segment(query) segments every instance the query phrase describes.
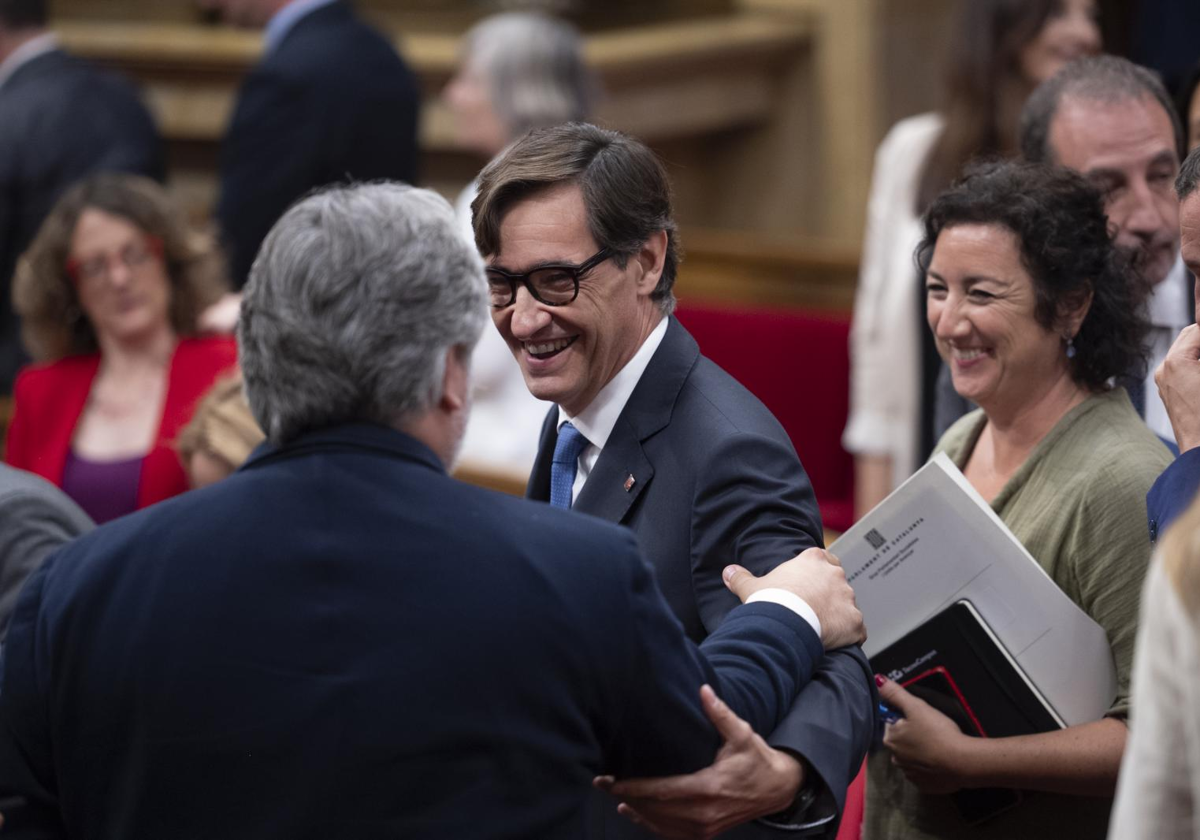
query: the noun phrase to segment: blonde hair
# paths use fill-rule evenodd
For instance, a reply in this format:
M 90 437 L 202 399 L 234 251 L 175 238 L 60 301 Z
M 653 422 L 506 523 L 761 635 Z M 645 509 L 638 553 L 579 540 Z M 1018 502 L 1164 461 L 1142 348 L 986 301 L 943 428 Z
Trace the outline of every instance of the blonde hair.
M 190 462 L 194 454 L 202 452 L 236 470 L 246 459 L 254 448 L 266 438 L 254 419 L 246 399 L 240 372 L 219 379 L 201 400 L 192 418 L 181 432 L 176 444 L 185 468 L 190 474 Z
M 1161 542 L 1161 562 L 1168 577 L 1193 621 L 1200 622 L 1200 497 L 1198 497 L 1176 521 L 1170 526 Z
M 20 258 L 13 280 L 12 298 L 15 309 L 22 319 L 22 339 L 31 356 L 40 361 L 52 361 L 70 355 L 97 351 L 95 330 L 80 308 L 78 293 L 67 272 L 71 243 L 80 216 L 90 208 L 122 218 L 162 243 L 162 256 L 171 290 L 169 317 L 177 335 L 195 335 L 200 314 L 229 290 L 224 263 L 213 237 L 193 232 L 184 215 L 159 184 L 145 177 L 107 172 L 81 182 L 64 194 L 48 215 L 27 251 Z

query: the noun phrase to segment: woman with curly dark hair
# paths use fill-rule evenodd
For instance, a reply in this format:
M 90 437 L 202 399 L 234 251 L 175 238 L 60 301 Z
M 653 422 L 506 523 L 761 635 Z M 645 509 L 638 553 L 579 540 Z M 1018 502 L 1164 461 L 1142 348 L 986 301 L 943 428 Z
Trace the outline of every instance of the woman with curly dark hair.
M 1113 378 L 1144 366 L 1146 285 L 1118 254 L 1109 237 L 1101 193 L 1078 174 L 1062 168 L 1006 163 L 974 169 L 963 181 L 936 199 L 926 215 L 918 262 L 926 280 L 929 325 L 958 392 L 981 407 L 952 426 L 938 444 L 1065 594 L 1107 631 L 1119 682 L 1105 719 L 1052 732 L 1011 738 L 967 738 L 951 720 L 891 682 L 878 678 L 884 699 L 901 708 L 905 718 L 888 726 L 884 751 L 871 759 L 865 837 L 1012 838 L 1104 837 L 1126 734 L 1129 679 L 1140 589 L 1151 549 L 1145 518 L 1145 495 L 1171 456 L 1138 417 L 1124 389 L 1110 386 Z M 979 825 L 966 825 L 945 793 L 984 786 L 1034 790 L 1020 804 Z
M 187 490 L 188 482 L 172 443 L 200 398 L 220 373 L 236 365 L 236 348 L 231 338 L 196 338 L 198 316 L 227 289 L 222 262 L 210 238 L 193 232 L 161 187 L 146 178 L 107 173 L 85 181 L 68 191 L 51 211 L 17 269 L 12 292 L 27 348 L 38 362 L 19 373 L 14 388 L 14 409 L 5 452 L 9 464 L 40 474 L 60 486 L 99 523 Z
M 959 19 L 950 38 L 943 104 L 938 111 L 908 117 L 895 125 L 878 148 L 872 178 L 851 337 L 851 411 L 842 441 L 855 458 L 856 515 L 864 515 L 917 468 L 934 444 L 936 384 L 940 367 L 936 352 L 921 330 L 922 286 L 914 273 L 911 256 L 921 237 L 920 218 L 934 198 L 950 186 L 973 159 L 1016 154 L 1018 118 L 1028 94 L 1073 59 L 1098 53 L 1101 47 L 1097 0 L 962 0 L 956 4 Z

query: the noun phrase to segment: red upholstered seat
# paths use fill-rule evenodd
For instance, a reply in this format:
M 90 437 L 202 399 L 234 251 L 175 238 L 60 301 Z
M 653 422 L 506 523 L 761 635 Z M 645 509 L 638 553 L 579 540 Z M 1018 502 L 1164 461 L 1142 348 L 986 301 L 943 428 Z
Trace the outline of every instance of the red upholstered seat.
M 848 416 L 849 393 L 848 317 L 796 309 L 773 309 L 681 304 L 675 314 L 697 340 L 701 351 L 753 393 L 772 411 L 789 435 L 814 486 L 826 530 L 844 531 L 853 523 L 853 461 L 839 441 Z

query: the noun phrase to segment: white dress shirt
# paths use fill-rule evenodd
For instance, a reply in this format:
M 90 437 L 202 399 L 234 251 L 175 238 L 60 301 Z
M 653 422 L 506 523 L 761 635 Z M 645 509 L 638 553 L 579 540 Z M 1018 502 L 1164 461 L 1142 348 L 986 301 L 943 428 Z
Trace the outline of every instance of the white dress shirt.
M 601 390 L 589 405 L 575 417 L 571 417 L 559 405 L 558 428 L 568 421 L 590 442 L 578 456 L 576 474 L 572 487 L 572 504 L 576 500 L 610 436 L 619 417 L 665 335 L 669 319 L 664 317 L 654 328 L 632 358 Z M 807 622 L 820 638 L 821 628 L 818 616 L 806 601 L 788 590 L 766 587 L 747 598 L 747 603 L 760 602 L 774 603 L 789 609 Z
M 560 405 L 557 428 L 569 421 L 589 442 L 578 457 L 576 476 L 572 488 L 572 504 L 576 500 L 615 426 L 616 422 L 666 333 L 668 319 L 664 317 L 654 328 L 631 359 L 599 392 L 589 405 L 575 417 L 569 416 Z
M 1162 438 L 1174 442 L 1174 434 L 1172 426 L 1154 380 L 1154 371 L 1163 360 L 1179 333 L 1193 321 L 1193 312 L 1188 303 L 1188 285 L 1190 278 L 1181 256 L 1179 256 L 1165 279 L 1153 287 L 1147 305 L 1151 328 L 1148 339 L 1151 352 L 1145 382 L 1145 421 L 1149 428 Z

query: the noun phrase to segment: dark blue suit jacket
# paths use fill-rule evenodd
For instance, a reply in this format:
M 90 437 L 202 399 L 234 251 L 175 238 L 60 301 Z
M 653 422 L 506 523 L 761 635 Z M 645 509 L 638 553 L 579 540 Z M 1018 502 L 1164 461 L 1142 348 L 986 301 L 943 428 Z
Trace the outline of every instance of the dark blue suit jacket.
M 355 16 L 347 3 L 340 0 L 302 17 L 275 48 L 250 72 L 242 85 L 221 156 L 221 185 L 217 216 L 229 251 L 231 275 L 235 287 L 243 286 L 258 248 L 273 224 L 292 203 L 316 187 L 336 182 L 387 179 L 414 182 L 417 171 L 417 133 L 420 93 L 418 81 L 387 39 Z
M 27 248 L 49 211 L 66 190 L 81 178 L 102 171 L 132 172 L 161 180 L 163 176 L 163 153 L 155 125 L 130 82 L 57 49 L 24 63 L 0 88 L 0 393 L 10 393 L 15 373 L 27 359 L 20 344 L 18 320 L 11 309 L 11 278 L 19 255 Z
M 594 774 L 643 775 L 695 769 L 712 761 L 719 739 L 699 708 L 698 687 L 707 680 L 757 726 L 772 727 L 817 663 L 821 646 L 813 630 L 792 612 L 771 603 L 741 606 L 698 651 L 675 622 L 627 530 L 463 484 L 448 477 L 434 454 L 412 438 L 380 426 L 351 425 L 309 434 L 280 450 L 261 448 L 236 475 L 205 490 L 185 494 L 98 529 L 49 558 L 23 591 L 10 629 L 0 688 L 0 797 L 23 795 L 30 804 L 5 813 L 4 837 L 139 838 L 578 838 Z
M 1147 495 L 1147 508 L 1151 541 L 1156 541 L 1169 526 L 1191 503 L 1200 489 L 1200 448 L 1193 448 L 1179 455 L 1157 479 Z
M 819 512 L 812 487 L 785 431 L 761 402 L 699 352 L 698 344 L 674 317 L 572 508 L 632 528 L 670 605 L 692 639 L 698 642 L 718 629 L 738 600 L 722 584 L 721 569 L 734 561 L 761 575 L 807 548 L 824 544 Z M 857 775 L 874 729 L 873 677 L 865 657 L 857 646 L 828 654 L 781 727 L 762 731 L 771 745 L 803 755 L 820 778 L 830 799 L 826 812 L 841 811 L 848 783 Z M 532 499 L 549 500 L 550 462 L 557 436 L 557 406 L 547 416 L 527 493 Z M 648 836 L 603 807 L 606 834 L 624 837 Z M 758 822 L 726 836 L 769 837 L 775 833 Z M 833 836 L 837 820 L 826 823 L 821 833 Z

